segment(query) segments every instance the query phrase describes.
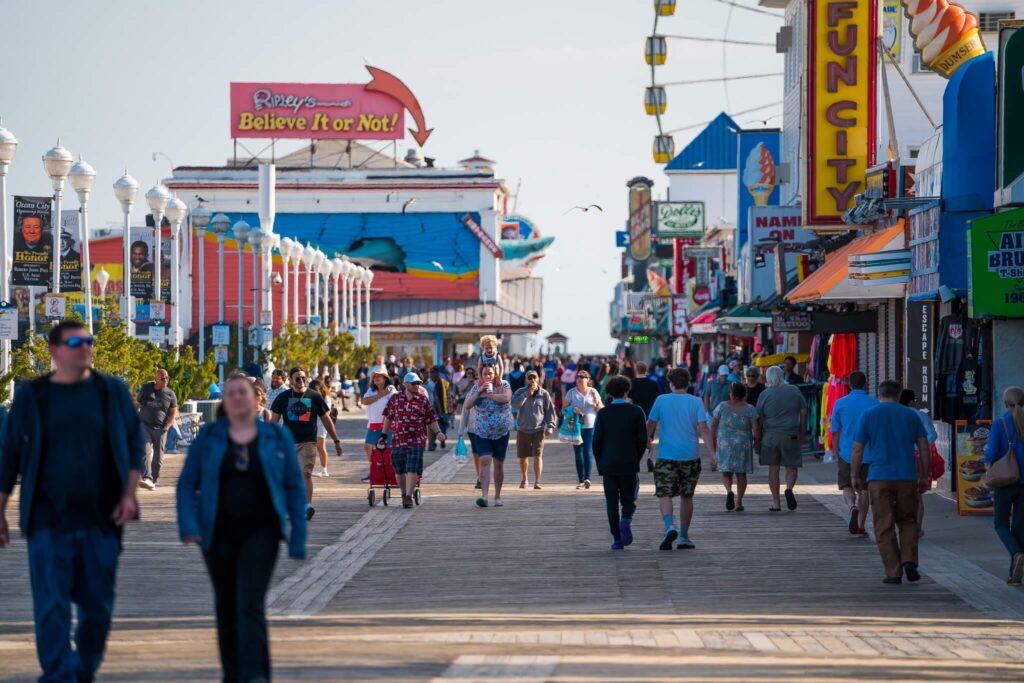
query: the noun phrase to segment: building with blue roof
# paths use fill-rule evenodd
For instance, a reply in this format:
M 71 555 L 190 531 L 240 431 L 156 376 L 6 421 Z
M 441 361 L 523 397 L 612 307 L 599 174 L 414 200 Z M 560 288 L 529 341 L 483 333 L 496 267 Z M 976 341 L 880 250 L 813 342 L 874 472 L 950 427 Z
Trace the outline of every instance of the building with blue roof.
M 736 223 L 737 199 L 738 133 L 740 126 L 723 111 L 694 137 L 665 167 L 665 173 L 669 180 L 668 201 L 704 201 L 707 229 L 734 229 Z

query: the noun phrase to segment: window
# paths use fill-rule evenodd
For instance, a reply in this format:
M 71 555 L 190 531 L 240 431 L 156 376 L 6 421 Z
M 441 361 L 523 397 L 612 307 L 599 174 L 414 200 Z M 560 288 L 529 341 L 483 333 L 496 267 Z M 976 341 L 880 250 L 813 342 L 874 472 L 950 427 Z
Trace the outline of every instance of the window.
M 920 151 L 920 147 L 914 146 L 910 146 L 908 149 L 909 154 L 909 158 L 913 159 L 917 159 Z
M 979 22 L 979 28 L 981 32 L 994 32 L 998 31 L 1000 21 L 1012 20 L 1015 19 L 1015 11 L 1004 11 L 1002 12 L 981 12 L 978 14 Z
M 931 72 L 933 71 L 927 64 L 923 63 L 919 53 L 915 51 L 912 58 L 912 73 L 920 73 Z

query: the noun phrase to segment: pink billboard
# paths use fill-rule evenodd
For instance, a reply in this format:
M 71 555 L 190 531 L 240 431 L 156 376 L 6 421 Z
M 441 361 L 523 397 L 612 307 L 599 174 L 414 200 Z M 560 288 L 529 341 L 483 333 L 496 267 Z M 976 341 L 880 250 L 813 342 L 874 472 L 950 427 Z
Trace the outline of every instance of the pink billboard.
M 404 104 L 394 96 L 370 88 L 368 84 L 252 83 L 231 83 L 231 138 L 364 139 L 390 140 L 404 138 Z

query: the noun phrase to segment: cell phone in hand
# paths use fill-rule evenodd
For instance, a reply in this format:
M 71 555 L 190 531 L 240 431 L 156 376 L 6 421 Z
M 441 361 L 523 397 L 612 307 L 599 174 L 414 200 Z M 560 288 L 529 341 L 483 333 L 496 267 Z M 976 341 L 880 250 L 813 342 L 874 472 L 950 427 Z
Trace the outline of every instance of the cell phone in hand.
M 648 472 L 654 472 L 654 468 L 655 469 L 653 460 L 651 458 L 647 458 L 646 463 L 646 467 Z

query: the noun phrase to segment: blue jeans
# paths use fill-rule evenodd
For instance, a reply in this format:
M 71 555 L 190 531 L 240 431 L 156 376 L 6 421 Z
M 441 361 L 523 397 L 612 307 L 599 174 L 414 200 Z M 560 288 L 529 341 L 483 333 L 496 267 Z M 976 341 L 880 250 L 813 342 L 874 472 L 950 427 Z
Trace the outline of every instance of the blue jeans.
M 96 527 L 67 532 L 39 528 L 28 536 L 28 551 L 37 653 L 43 672 L 39 683 L 72 682 L 79 679 L 92 680 L 101 663 L 111 623 L 115 591 L 115 579 L 121 547 L 118 533 Z M 72 601 L 77 606 L 77 626 L 74 636 L 76 649 L 72 651 L 69 640 Z
M 993 490 L 994 500 L 994 525 L 997 535 L 1012 557 L 1016 553 L 1024 552 L 1024 485 L 1018 484 L 1004 487 Z
M 592 445 L 594 428 L 581 428 L 582 444 L 573 446 L 575 458 L 575 464 L 579 483 L 590 479 L 592 468 L 592 458 L 593 454 Z

